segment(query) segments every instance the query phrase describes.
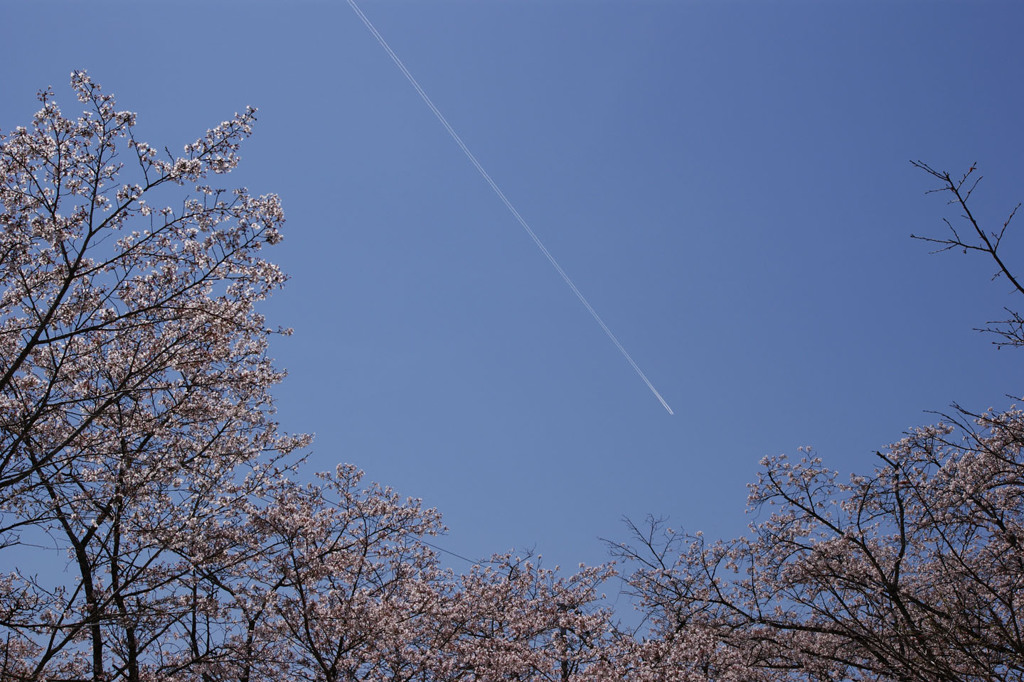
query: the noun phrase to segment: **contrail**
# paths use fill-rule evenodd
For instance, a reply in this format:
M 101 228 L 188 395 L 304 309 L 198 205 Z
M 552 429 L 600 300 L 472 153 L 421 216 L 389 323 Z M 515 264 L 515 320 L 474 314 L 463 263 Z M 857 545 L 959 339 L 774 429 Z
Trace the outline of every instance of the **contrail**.
M 347 0 L 348 3 L 436 117 L 472 164 L 544 255 L 586 309 L 668 413 L 673 416 L 673 410 L 647 377 L 568 275 L 544 245 L 526 221 L 483 167 L 397 55 L 358 6 L 354 0 Z

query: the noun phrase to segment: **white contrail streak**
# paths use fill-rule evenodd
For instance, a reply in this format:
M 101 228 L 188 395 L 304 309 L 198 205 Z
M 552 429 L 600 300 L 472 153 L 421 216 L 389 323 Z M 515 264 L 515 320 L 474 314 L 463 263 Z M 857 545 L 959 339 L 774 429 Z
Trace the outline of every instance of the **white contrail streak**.
M 358 6 L 354 0 L 347 0 L 351 7 L 416 91 L 479 173 L 526 232 L 597 323 L 668 413 L 673 416 L 673 410 L 647 377 L 568 275 L 544 245 L 526 221 L 483 167 L 397 55 Z

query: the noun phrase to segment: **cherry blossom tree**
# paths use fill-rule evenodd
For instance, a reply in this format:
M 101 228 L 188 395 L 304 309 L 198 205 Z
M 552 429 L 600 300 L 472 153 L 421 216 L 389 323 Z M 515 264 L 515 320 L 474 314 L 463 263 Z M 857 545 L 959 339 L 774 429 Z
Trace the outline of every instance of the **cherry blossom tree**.
M 440 680 L 486 680 L 499 679 L 565 682 L 595 679 L 615 652 L 615 630 L 611 612 L 601 604 L 600 586 L 614 574 L 611 565 L 591 567 L 580 566 L 576 573 L 566 576 L 557 571 L 543 568 L 538 558 L 500 554 L 459 577 L 452 598 L 447 601 L 441 620 L 449 634 L 444 647 L 439 649 L 443 657 Z
M 0 542 L 6 565 L 67 566 L 68 576 L 13 570 L 0 579 L 0 625 L 5 629 L 0 669 L 2 679 L 142 679 L 146 660 L 158 665 L 165 652 L 164 640 L 189 612 L 181 598 L 189 575 L 216 559 L 211 549 L 194 550 L 205 530 L 222 523 L 233 502 L 256 494 L 276 472 L 275 462 L 305 441 L 278 433 L 269 388 L 281 378 L 265 354 L 270 331 L 254 307 L 285 280 L 278 268 L 260 257 L 262 247 L 279 242 L 283 215 L 277 196 L 211 188 L 204 180 L 235 168 L 240 142 L 250 134 L 256 113 L 250 108 L 186 146 L 182 155 L 163 154 L 135 137 L 135 115 L 124 111 L 83 72 L 75 72 L 71 85 L 85 111 L 78 119 L 63 116 L 50 90 L 39 93 L 41 107 L 28 128 L 17 128 L 0 137 L 0 425 Z
M 257 544 L 256 561 L 246 561 L 238 586 L 219 579 L 216 584 L 231 595 L 221 602 L 245 615 L 247 658 L 266 668 L 270 658 L 280 666 L 280 673 L 259 679 L 337 680 L 428 680 L 438 628 L 439 607 L 450 575 L 440 568 L 435 551 L 422 539 L 443 532 L 438 512 L 422 508 L 418 500 L 402 500 L 394 491 L 375 485 L 360 489 L 362 473 L 351 465 L 343 465 L 333 474 L 320 474 L 321 483 L 302 485 L 282 481 L 268 506 L 250 510 L 247 540 Z M 252 639 L 252 625 L 260 626 L 260 638 Z
M 268 505 L 251 508 L 243 542 L 237 543 L 240 569 L 231 581 L 216 575 L 211 583 L 224 592 L 216 601 L 239 614 L 231 619 L 243 655 L 233 656 L 214 679 L 263 679 L 469 682 L 495 679 L 585 681 L 608 653 L 613 632 L 611 613 L 600 605 L 599 586 L 612 575 L 611 566 L 583 568 L 568 576 L 541 567 L 539 560 L 507 554 L 496 555 L 460 575 L 442 567 L 429 538 L 444 531 L 438 512 L 422 508 L 419 500 L 399 498 L 392 490 L 375 485 L 360 488 L 362 472 L 347 464 L 332 474 L 320 474 L 321 483 L 302 485 L 282 481 Z M 207 639 L 208 625 L 200 638 Z
M 1018 408 L 974 414 L 959 408 L 936 425 L 916 429 L 879 454 L 875 471 L 843 481 L 808 449 L 797 463 L 783 457 L 766 458 L 757 482 L 750 487 L 750 510 L 765 519 L 753 525 L 749 537 L 711 543 L 701 535 L 675 536 L 659 521 L 633 527 L 633 542 L 616 546 L 615 552 L 636 567 L 628 581 L 652 625 L 650 636 L 627 658 L 637 679 L 896 680 L 1018 680 L 1024 677 L 1024 454 L 1024 414 Z M 975 186 L 974 167 L 958 179 L 918 162 L 914 164 L 942 183 L 938 191 L 949 194 L 967 226 L 958 228 L 948 221 L 951 237 L 926 240 L 950 248 L 986 254 L 1017 293 L 1024 293 L 1000 250 L 1009 220 L 995 233 L 981 229 L 967 203 Z M 1008 320 L 991 326 L 1002 345 L 1024 346 L 1020 316 L 1012 312 Z

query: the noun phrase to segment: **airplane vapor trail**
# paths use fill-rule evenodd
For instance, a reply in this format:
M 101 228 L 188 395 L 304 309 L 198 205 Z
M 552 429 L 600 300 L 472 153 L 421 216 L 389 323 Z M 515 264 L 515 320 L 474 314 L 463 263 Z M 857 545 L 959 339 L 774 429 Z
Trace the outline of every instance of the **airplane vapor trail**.
M 675 414 L 672 409 L 575 284 L 500 188 L 483 167 L 397 55 L 372 23 L 361 10 L 354 0 L 346 0 L 350 6 L 379 43 L 468 159 L 550 263 L 633 369 L 669 414 Z

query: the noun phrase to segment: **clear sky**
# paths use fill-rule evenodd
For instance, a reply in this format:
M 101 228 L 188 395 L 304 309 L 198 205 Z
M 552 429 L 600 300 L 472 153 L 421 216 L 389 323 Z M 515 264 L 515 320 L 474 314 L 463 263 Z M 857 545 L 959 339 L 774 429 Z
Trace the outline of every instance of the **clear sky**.
M 910 233 L 940 235 L 948 210 L 910 158 L 959 173 L 976 161 L 985 178 L 976 194 L 977 214 L 994 229 L 1024 195 L 1023 5 L 1018 2 L 704 2 L 636 0 L 363 0 L 360 6 L 676 412 L 668 415 L 436 120 L 345 1 L 248 2 L 6 2 L 0 5 L 4 59 L 0 60 L 0 130 L 28 123 L 38 89 L 52 84 L 73 113 L 67 74 L 81 67 L 139 117 L 140 138 L 176 149 L 250 103 L 260 108 L 260 122 L 228 184 L 281 195 L 289 219 L 284 244 L 268 252 L 293 278 L 265 309 L 271 323 L 296 329 L 271 349 L 290 376 L 277 392 L 284 428 L 317 433 L 310 460 L 315 470 L 353 461 L 370 477 L 442 510 L 452 532 L 437 544 L 468 557 L 533 546 L 553 564 L 597 563 L 607 556 L 599 537 L 623 539 L 622 516 L 665 515 L 678 528 L 732 536 L 745 529 L 745 484 L 756 476 L 759 458 L 810 446 L 841 471 L 870 469 L 875 451 L 956 401 L 970 408 L 1005 407 L 1021 389 L 1021 359 L 973 331 L 1014 302 L 987 262 L 958 254 L 931 255 Z M 1007 246 L 1019 267 L 1024 238 Z

